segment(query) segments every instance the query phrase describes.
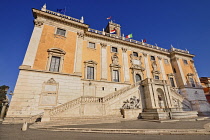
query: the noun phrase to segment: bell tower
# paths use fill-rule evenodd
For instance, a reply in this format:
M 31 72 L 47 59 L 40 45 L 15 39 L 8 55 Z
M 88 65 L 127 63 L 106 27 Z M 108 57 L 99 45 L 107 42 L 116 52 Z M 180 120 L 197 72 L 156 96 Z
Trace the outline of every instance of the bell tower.
M 109 21 L 109 22 L 105 29 L 105 32 L 110 33 L 110 31 L 115 30 L 115 34 L 118 36 L 121 36 L 121 28 L 120 30 L 121 26 L 118 24 L 112 22 L 114 21 Z

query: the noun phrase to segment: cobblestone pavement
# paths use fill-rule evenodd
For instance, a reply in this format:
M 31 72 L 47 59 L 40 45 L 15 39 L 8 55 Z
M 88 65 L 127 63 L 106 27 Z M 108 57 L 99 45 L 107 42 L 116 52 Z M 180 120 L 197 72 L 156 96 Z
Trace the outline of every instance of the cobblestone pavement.
M 167 139 L 174 140 L 209 140 L 210 135 L 142 135 L 122 134 L 110 134 L 90 133 L 85 133 L 67 132 L 61 132 L 45 131 L 41 130 L 29 129 L 25 132 L 21 131 L 21 129 L 22 125 L 4 125 L 0 124 L 0 140 L 169 140 Z

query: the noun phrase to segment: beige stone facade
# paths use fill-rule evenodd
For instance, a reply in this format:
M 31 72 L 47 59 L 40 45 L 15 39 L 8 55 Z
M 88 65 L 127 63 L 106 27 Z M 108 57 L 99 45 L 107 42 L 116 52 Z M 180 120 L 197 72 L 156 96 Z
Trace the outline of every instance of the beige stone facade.
M 210 112 L 209 104 L 206 101 L 194 63 L 193 58 L 194 56 L 187 51 L 173 48 L 169 50 L 131 39 L 121 36 L 120 24 L 109 22 L 105 30 L 101 31 L 89 28 L 89 25 L 85 24 L 83 16 L 80 20 L 48 10 L 45 7 L 41 10 L 33 9 L 34 19 L 34 29 L 32 35 L 23 63 L 20 67 L 20 71 L 11 103 L 5 122 L 21 122 L 21 120 L 33 121 L 41 116 L 43 121 L 47 121 L 60 118 L 108 116 L 124 117 L 129 119 L 141 116 L 148 119 L 167 119 L 173 116 L 173 118 L 192 117 L 197 115 L 196 110 L 200 114 L 206 114 Z M 108 33 L 113 29 L 117 29 L 117 34 L 112 34 Z M 186 113 L 185 111 L 192 111 Z

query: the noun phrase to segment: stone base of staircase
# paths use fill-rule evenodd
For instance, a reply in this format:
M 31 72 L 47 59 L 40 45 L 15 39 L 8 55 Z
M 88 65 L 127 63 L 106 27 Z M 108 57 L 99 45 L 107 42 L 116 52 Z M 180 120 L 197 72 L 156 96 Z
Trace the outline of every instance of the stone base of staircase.
M 99 121 L 112 120 L 110 121 L 115 120 L 121 120 L 123 119 L 122 115 L 117 115 L 119 116 L 113 115 L 115 116 L 110 115 L 112 116 L 91 116 L 91 117 L 89 116 L 85 117 L 87 116 L 79 117 L 51 117 L 50 120 L 52 122 L 59 122 L 63 121 L 61 122 L 65 121 L 72 122 L 78 121 L 77 122 L 94 121 Z
M 18 124 L 26 122 L 31 123 L 33 123 L 39 120 L 39 118 L 24 117 L 7 117 L 3 120 L 2 124 Z
M 198 116 L 198 112 L 196 111 L 172 111 L 168 112 L 170 111 L 165 111 L 161 109 L 145 109 L 147 110 L 143 110 L 145 111 L 141 113 L 141 117 L 144 119 L 153 120 L 160 120 L 175 119 L 193 118 L 199 117 Z
M 71 118 L 67 117 L 69 118 L 61 117 L 56 117 L 50 118 L 52 119 L 48 122 L 42 122 L 34 123 L 34 124 L 29 127 L 31 128 L 40 128 L 48 126 L 52 127 L 55 126 L 62 126 L 73 125 L 77 125 L 94 124 L 111 123 L 119 123 L 124 120 L 122 117 L 122 116 L 100 116 L 96 117 L 77 117 Z
M 194 118 L 198 117 L 198 112 L 196 111 L 178 111 L 176 112 L 171 112 L 172 119 L 177 119 L 190 118 Z
M 163 110 L 159 109 L 145 109 L 144 112 L 141 113 L 141 115 L 142 119 L 155 120 L 163 120 L 170 119 L 169 114 L 168 112 L 164 112 Z

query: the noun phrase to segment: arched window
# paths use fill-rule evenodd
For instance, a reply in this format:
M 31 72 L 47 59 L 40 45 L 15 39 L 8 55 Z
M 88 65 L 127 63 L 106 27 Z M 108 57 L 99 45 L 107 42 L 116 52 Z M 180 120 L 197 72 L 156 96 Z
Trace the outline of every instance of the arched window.
M 140 81 L 141 80 L 141 76 L 138 74 L 135 75 L 136 82 Z

